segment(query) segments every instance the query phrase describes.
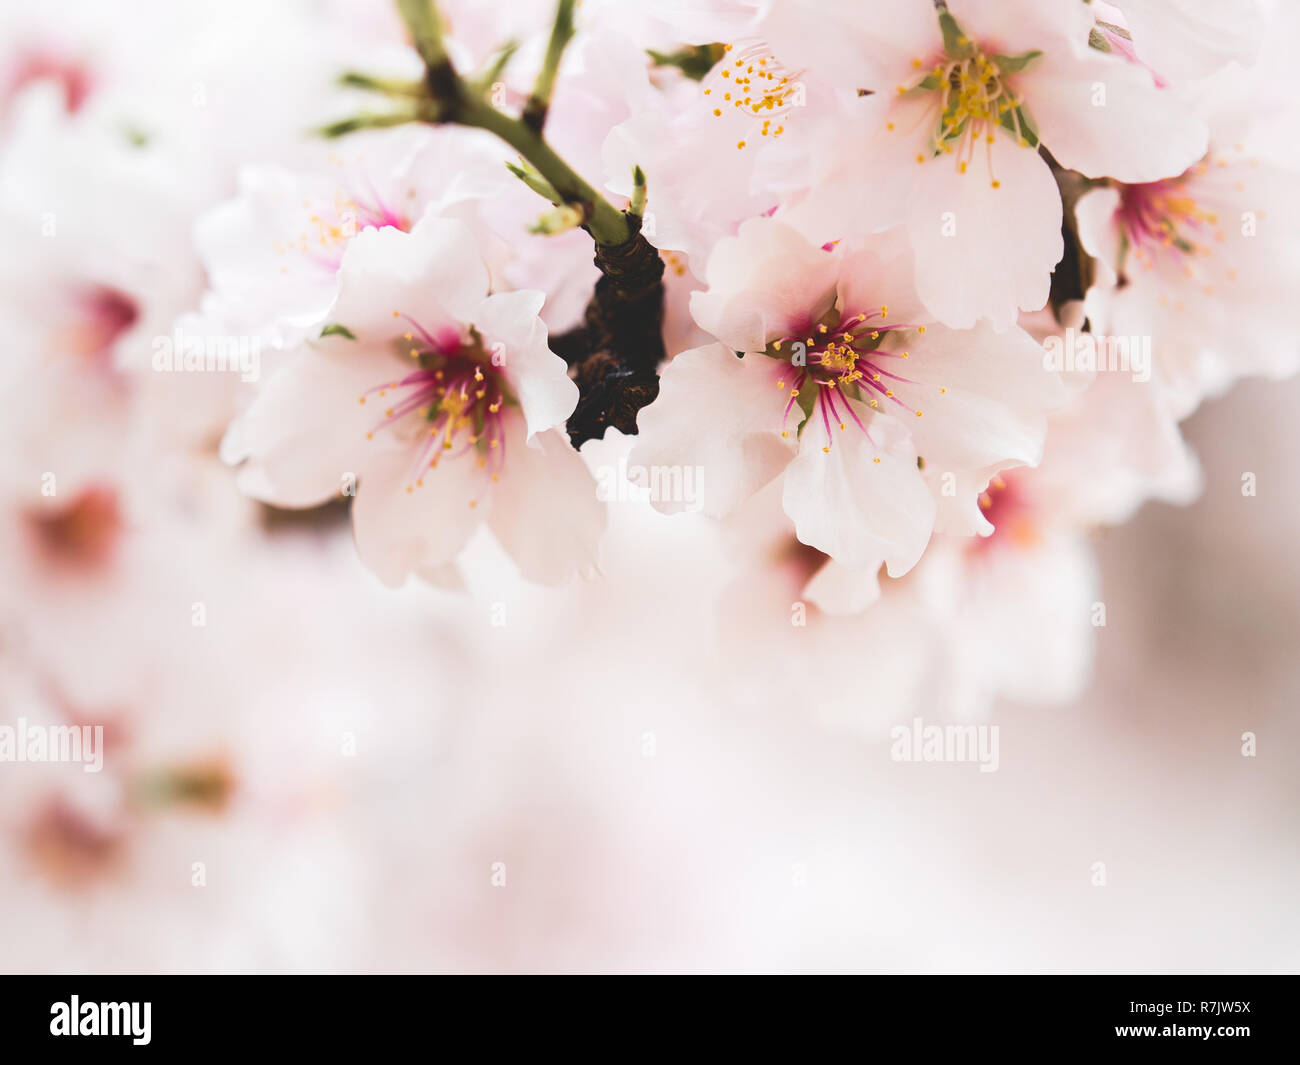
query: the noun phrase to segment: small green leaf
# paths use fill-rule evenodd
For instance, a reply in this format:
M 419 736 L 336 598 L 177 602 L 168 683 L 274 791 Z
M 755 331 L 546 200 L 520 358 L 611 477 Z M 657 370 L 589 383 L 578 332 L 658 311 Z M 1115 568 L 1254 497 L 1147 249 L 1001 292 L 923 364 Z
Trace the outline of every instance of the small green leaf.
M 555 205 L 560 205 L 562 201 L 560 194 L 548 180 L 528 162 L 521 157 L 519 164 L 508 161 L 505 164 L 510 171 L 536 193 Z
M 1097 28 L 1091 28 L 1089 36 L 1089 46 L 1104 53 L 1111 53 L 1112 47 L 1104 35 Z
M 356 335 L 344 325 L 337 323 L 326 325 L 322 330 L 320 336 L 323 338 L 329 336 L 340 336 L 353 341 L 357 339 Z

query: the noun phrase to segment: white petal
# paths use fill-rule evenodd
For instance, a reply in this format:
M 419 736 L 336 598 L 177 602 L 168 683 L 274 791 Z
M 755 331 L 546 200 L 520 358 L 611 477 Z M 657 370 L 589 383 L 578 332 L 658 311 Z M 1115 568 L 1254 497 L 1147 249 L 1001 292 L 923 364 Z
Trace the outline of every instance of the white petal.
M 804 331 L 833 305 L 839 261 L 786 225 L 766 217 L 745 221 L 736 237 L 719 240 L 706 267 L 709 289 L 691 295 L 691 310 L 700 326 L 736 351 L 755 352 L 764 350 L 770 340 Z
M 466 543 L 484 515 L 489 479 L 472 452 L 442 461 L 437 469 L 426 469 L 420 478 L 424 484 L 413 485 L 416 455 L 410 447 L 377 452 L 366 464 L 352 508 L 353 527 L 358 553 L 364 563 L 386 586 L 399 587 L 411 573 L 430 572 L 452 561 Z
M 1208 142 L 1208 128 L 1176 93 L 1156 88 L 1150 72 L 1128 61 L 1096 52 L 1080 59 L 1062 50 L 1027 68 L 1019 90 L 1038 129 L 1041 141 L 1061 165 L 1092 177 L 1110 176 L 1129 183 L 1148 182 L 1179 175 L 1205 154 Z
M 875 444 L 851 421 L 843 432 L 833 426 L 830 441 L 816 410 L 805 428 L 797 456 L 786 472 L 783 502 L 786 511 L 795 522 L 797 538 L 851 567 L 863 570 L 884 560 L 891 577 L 906 573 L 921 556 L 930 537 L 935 515 L 935 502 L 917 466 L 916 452 L 906 434 L 890 419 L 875 417 L 867 406 L 854 402 L 855 410 Z
M 834 615 L 846 615 L 860 613 L 876 602 L 880 598 L 879 569 L 880 563 L 861 569 L 852 569 L 830 558 L 808 581 L 803 592 L 804 597 L 826 613 Z
M 577 386 L 568 377 L 565 362 L 549 350 L 547 328 L 538 316 L 544 301 L 543 293 L 527 290 L 489 295 L 471 315 L 496 363 L 499 358 L 505 374 L 517 396 L 526 419 L 529 436 L 563 424 L 576 406 L 579 396 Z
M 776 388 L 784 364 L 757 353 L 738 358 L 727 346 L 717 344 L 680 353 L 670 362 L 661 378 L 659 396 L 638 415 L 639 434 L 629 459 L 630 467 L 696 470 L 703 510 L 714 517 L 727 514 L 783 470 L 794 455 L 795 430 L 801 413 L 793 408 L 788 424 L 789 438 L 781 438 L 782 412 L 791 392 Z M 655 506 L 668 514 L 687 509 L 686 500 L 655 500 Z
M 1255 62 L 1265 30 L 1265 21 L 1258 0 L 1127 0 L 1123 0 L 1123 13 L 1139 57 L 1161 76 L 1174 81 L 1205 77 L 1235 59 L 1246 67 Z
M 598 542 L 607 522 L 606 506 L 597 499 L 596 482 L 579 455 L 569 443 L 562 430 L 549 430 L 534 437 L 534 446 L 524 446 L 525 432 L 521 419 L 511 417 L 506 424 L 506 460 L 499 484 L 494 486 L 489 526 L 527 579 L 546 584 L 558 584 L 595 566 Z
M 952 156 L 940 156 L 915 166 L 915 178 L 906 219 L 916 257 L 916 287 L 922 301 L 938 319 L 955 328 L 965 328 L 986 316 L 998 330 L 1011 327 L 1019 310 L 1032 311 L 1044 306 L 1050 291 L 1050 274 L 1063 255 L 1060 195 L 1049 168 L 1033 149 L 1019 146 L 999 132 L 993 144 L 978 144 L 964 174 Z
M 374 402 L 361 405 L 358 401 L 365 392 L 384 381 L 398 360 L 343 338 L 327 338 L 316 349 L 304 347 L 290 357 L 286 367 L 265 381 L 225 445 L 227 458 L 247 458 L 239 474 L 239 487 L 246 493 L 265 502 L 288 507 L 314 506 L 339 494 L 346 475 L 358 473 L 359 465 L 376 450 L 388 445 L 377 433 L 374 441 L 366 441 L 366 434 L 383 415 Z
M 881 357 L 878 366 L 908 378 L 910 382 L 889 381 L 890 387 L 907 406 L 922 413 L 920 417 L 881 402 L 881 411 L 903 419 L 928 470 L 965 471 L 1015 464 L 1033 465 L 1040 459 L 1046 428 L 1046 412 L 1063 404 L 1066 395 L 1058 371 L 1044 367 L 1044 349 L 1017 326 L 1000 335 L 984 324 L 963 332 L 936 326 L 907 342 L 891 340 L 890 349 L 908 349 L 908 359 Z
M 1087 191 L 1076 203 L 1075 214 L 1080 242 L 1084 249 L 1099 263 L 1099 275 L 1095 282 L 1106 287 L 1116 282 L 1121 248 L 1121 233 L 1116 221 L 1116 214 L 1120 206 L 1120 192 L 1112 187 L 1101 187 Z
M 344 325 L 359 337 L 395 335 L 409 328 L 404 319 L 396 320 L 393 312 L 409 316 L 435 336 L 440 328 L 459 332 L 488 292 L 489 277 L 470 228 L 459 220 L 425 216 L 409 234 L 392 228 L 363 230 L 349 243 L 340 268 L 340 295 L 330 315 L 331 322 Z
M 896 227 L 889 232 L 873 235 L 862 249 L 851 253 L 844 259 L 837 287 L 837 306 L 843 314 L 851 315 L 857 313 L 878 314 L 883 306 L 888 308 L 888 316 L 882 320 L 888 324 L 928 325 L 934 319 L 916 292 L 913 282 L 915 263 L 908 234 L 903 227 Z

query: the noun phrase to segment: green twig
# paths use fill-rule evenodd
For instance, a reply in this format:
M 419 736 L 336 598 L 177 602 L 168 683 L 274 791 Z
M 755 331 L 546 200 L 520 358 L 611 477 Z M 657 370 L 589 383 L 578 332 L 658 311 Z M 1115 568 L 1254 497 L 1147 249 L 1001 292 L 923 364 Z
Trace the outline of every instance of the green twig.
M 515 149 L 558 193 L 562 201 L 581 210 L 585 227 L 599 245 L 616 245 L 625 243 L 632 236 L 623 212 L 613 206 L 567 164 L 536 131 L 529 127 L 520 119 L 514 118 L 479 100 L 468 100 L 447 120 L 490 131 Z
M 543 64 L 521 117 L 524 125 L 539 134 L 544 126 L 561 60 L 565 50 L 575 33 L 573 13 L 576 0 L 559 0 L 550 38 Z

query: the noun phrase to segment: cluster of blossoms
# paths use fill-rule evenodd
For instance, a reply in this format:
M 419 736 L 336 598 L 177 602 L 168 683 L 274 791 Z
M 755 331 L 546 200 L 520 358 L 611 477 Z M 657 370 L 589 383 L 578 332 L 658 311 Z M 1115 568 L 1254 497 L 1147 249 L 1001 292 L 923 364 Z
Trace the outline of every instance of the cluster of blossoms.
M 0 534 L 12 562 L 0 604 L 34 674 L 16 685 L 62 707 L 147 700 L 131 659 L 85 647 L 140 606 L 121 590 L 198 581 L 199 560 L 153 562 L 179 540 L 237 560 L 261 551 L 278 522 L 328 530 L 344 507 L 363 567 L 392 589 L 423 579 L 457 603 L 500 571 L 577 595 L 593 612 L 645 609 L 611 574 L 699 598 L 739 674 L 804 686 L 768 648 L 792 628 L 876 648 L 876 719 L 895 720 L 920 700 L 976 715 L 998 694 L 1067 699 L 1084 683 L 1097 582 L 1087 537 L 1153 499 L 1186 503 L 1201 485 L 1179 425 L 1205 400 L 1243 377 L 1292 374 L 1300 354 L 1300 229 L 1293 102 L 1278 92 L 1293 13 L 1252 0 L 718 0 L 706 4 L 629 0 L 250 3 L 210 27 L 200 6 L 131 0 L 109 18 L 97 3 L 8 13 L 0 51 L 0 317 L 7 343 L 0 371 Z M 670 579 L 674 521 L 721 553 L 726 578 L 681 585 Z M 145 48 L 122 26 L 164 26 L 176 48 Z M 614 515 L 627 497 L 649 498 L 630 529 Z
M 1251 77 L 1264 23 L 1254 8 L 918 0 L 886 7 L 826 1 L 660 11 L 625 5 L 585 5 L 574 29 L 574 10 L 522 11 L 520 54 L 499 53 L 473 7 L 405 8 L 426 72 L 425 84 L 355 76 L 353 83 L 393 97 L 392 112 L 337 124 L 335 131 L 398 123 L 398 129 L 343 136 L 327 164 L 245 169 L 238 197 L 199 219 L 198 247 L 217 311 L 270 338 L 277 367 L 238 406 L 223 450 L 248 494 L 276 506 L 316 506 L 355 486 L 353 522 L 361 557 L 386 583 L 447 574 L 483 519 L 529 578 L 552 583 L 595 569 L 605 516 L 590 475 L 561 429 L 583 400 L 583 356 L 572 344 L 590 284 L 592 248 L 651 246 L 668 266 L 659 314 L 634 326 L 664 331 L 658 396 L 635 412 L 633 470 L 700 469 L 699 499 L 655 498 L 657 506 L 727 515 L 767 483 L 779 479 L 788 532 L 834 567 L 808 594 L 822 608 L 869 605 L 879 569 L 902 578 L 944 537 L 996 537 L 990 516 L 1009 470 L 1039 468 L 1052 421 L 1101 403 L 1130 407 L 1111 467 L 1087 475 L 1122 482 L 1129 497 L 1073 519 L 1079 529 L 1130 512 L 1145 498 L 1184 491 L 1193 478 L 1178 447 L 1154 464 L 1146 438 L 1167 439 L 1203 396 L 1242 374 L 1287 372 L 1296 359 L 1286 293 L 1295 276 L 1287 175 Z M 1149 364 L 1120 390 L 1099 379 L 1133 367 L 1044 358 L 1043 333 L 1066 328 L 1096 338 L 1121 337 Z M 516 148 L 515 175 L 556 204 L 525 233 L 505 166 Z M 569 424 L 572 443 L 602 434 Z M 634 361 L 613 344 L 604 353 L 614 363 Z
M 430 775 L 430 752 L 499 750 L 505 777 L 553 776 L 553 804 L 590 828 L 605 881 L 548 820 L 551 879 L 576 896 L 636 868 L 633 840 L 700 829 L 673 776 L 655 801 L 625 793 L 621 821 L 608 815 L 622 770 L 576 763 L 537 706 L 537 677 L 566 677 L 555 711 L 600 722 L 602 751 L 624 742 L 614 710 L 686 727 L 715 708 L 812 706 L 835 723 L 873 735 L 914 715 L 976 720 L 998 699 L 1069 701 L 1087 681 L 1101 589 L 1090 538 L 1153 500 L 1186 504 L 1204 487 L 1182 425 L 1204 402 L 1245 377 L 1282 378 L 1300 363 L 1300 167 L 1290 52 L 1300 12 L 1281 0 L 229 0 L 81 0 L 0 11 L 0 724 L 103 725 L 103 773 L 0 774 L 0 860 L 9 910 L 59 932 L 71 966 L 87 948 L 63 908 L 92 886 L 148 910 L 152 924 L 99 920 L 141 964 L 176 968 L 174 941 L 212 968 L 271 958 L 374 968 L 356 913 L 387 923 L 402 967 L 420 967 L 411 926 L 458 945 L 464 924 L 498 936 L 501 914 L 472 893 L 430 901 L 422 885 L 481 858 L 480 826 L 534 842 L 478 762 Z M 164 885 L 198 853 L 219 853 L 227 865 L 226 922 Z M 571 927 L 563 890 L 518 927 Z M 340 784 L 338 750 L 356 742 L 374 756 Z M 848 643 L 863 661 L 852 685 L 825 651 Z M 4 937 L 13 958 L 41 957 L 36 932 Z M 391 814 L 433 806 L 447 813 L 406 831 Z M 169 814 L 213 819 L 178 843 Z M 767 789 L 757 771 L 735 791 L 760 808 Z M 644 876 L 626 889 L 657 913 L 662 900 Z M 702 740 L 694 775 L 712 780 L 717 763 Z M 697 843 L 709 870 L 725 839 Z M 671 662 L 643 692 L 647 661 Z M 387 872 L 366 881 L 359 851 Z

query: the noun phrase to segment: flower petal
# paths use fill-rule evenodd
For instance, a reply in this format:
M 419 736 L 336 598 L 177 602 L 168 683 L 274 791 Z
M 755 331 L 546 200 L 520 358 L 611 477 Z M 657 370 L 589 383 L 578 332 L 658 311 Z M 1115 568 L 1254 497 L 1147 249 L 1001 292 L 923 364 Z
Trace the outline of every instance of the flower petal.
M 568 377 L 565 362 L 548 348 L 548 330 L 539 317 L 544 300 L 543 293 L 527 290 L 490 295 L 482 301 L 472 315 L 472 320 L 483 336 L 494 362 L 498 361 L 517 396 L 526 419 L 528 437 L 564 423 L 576 406 L 579 395 L 577 387 Z
M 252 404 L 229 435 L 222 454 L 227 461 L 247 460 L 237 475 L 240 489 L 254 498 L 282 507 L 313 507 L 339 494 L 347 474 L 355 474 L 370 452 L 388 446 L 379 436 L 368 442 L 365 435 L 382 415 L 373 405 L 358 404 L 358 399 L 392 372 L 388 367 L 398 360 L 343 338 L 329 338 L 313 348 L 304 347 L 290 357 L 286 365 L 261 385 Z
M 1092 177 L 1110 176 L 1129 183 L 1148 182 L 1180 174 L 1204 155 L 1208 145 L 1208 128 L 1176 93 L 1156 88 L 1150 73 L 1134 63 L 1098 52 L 1080 57 L 1063 48 L 1043 57 L 1043 62 L 1027 68 L 1020 88 L 1043 143 L 1061 165 Z
M 888 360 L 910 382 L 890 381 L 893 392 L 913 409 L 922 411 L 920 418 L 900 413 L 928 469 L 966 471 L 1009 465 L 1034 464 L 1040 459 L 1046 430 L 1046 412 L 1065 402 L 1065 391 L 1058 372 L 1045 368 L 1044 349 L 1018 326 L 1000 334 L 983 324 L 962 332 L 931 326 L 910 352 L 910 358 Z M 897 350 L 905 344 L 891 340 L 890 347 Z
M 828 559 L 808 581 L 803 592 L 804 597 L 826 613 L 839 616 L 861 613 L 880 599 L 881 590 L 879 580 L 880 563 L 861 569 L 852 569 L 832 559 Z
M 1000 133 L 992 144 L 978 144 L 964 174 L 950 156 L 938 156 L 914 167 L 915 177 L 907 213 L 907 223 L 916 257 L 917 293 L 937 319 L 955 328 L 967 328 L 985 315 L 999 331 L 1012 326 L 1019 310 L 1033 311 L 1045 305 L 1050 289 L 1050 274 L 1063 255 L 1060 194 L 1048 166 L 1033 148 L 1019 146 Z
M 579 454 L 569 443 L 562 430 L 549 430 L 533 437 L 534 446 L 525 446 L 525 428 L 520 418 L 510 418 L 506 424 L 506 460 L 499 484 L 494 487 L 492 508 L 488 519 L 491 529 L 527 579 L 546 584 L 558 584 L 595 566 L 598 542 L 607 522 L 606 507 L 597 497 L 595 481 Z
M 452 561 L 466 543 L 483 517 L 489 479 L 472 453 L 445 460 L 436 468 L 424 471 L 421 485 L 412 485 L 413 457 L 409 448 L 377 451 L 365 466 L 352 509 L 353 527 L 358 553 L 364 564 L 386 585 L 399 588 L 410 574 L 431 571 Z
M 763 352 L 769 341 L 803 331 L 832 305 L 839 266 L 837 258 L 813 244 L 792 228 L 769 218 L 755 218 L 743 223 L 737 236 L 720 240 L 709 259 L 707 270 L 708 290 L 691 294 L 691 310 L 699 325 L 737 352 Z
M 704 475 L 696 480 L 701 498 L 695 503 L 712 517 L 727 514 L 783 470 L 794 455 L 795 429 L 800 412 L 792 410 L 788 438 L 781 438 L 782 412 L 790 390 L 779 390 L 776 382 L 788 366 L 758 353 L 739 358 L 727 346 L 717 344 L 680 353 L 668 365 L 661 378 L 659 397 L 638 415 L 639 434 L 628 463 L 639 467 L 668 469 L 695 467 Z M 655 500 L 656 508 L 669 514 L 688 509 L 682 500 Z
M 365 229 L 348 244 L 340 269 L 340 293 L 330 317 L 332 323 L 344 325 L 359 337 L 392 335 L 407 327 L 394 328 L 395 313 L 409 315 L 431 333 L 450 328 L 459 333 L 488 292 L 489 277 L 470 227 L 456 219 L 425 216 L 409 234 L 393 228 Z
M 936 504 L 917 466 L 916 452 L 906 433 L 891 419 L 876 417 L 865 404 L 849 401 L 872 437 L 872 441 L 854 425 L 830 438 L 815 413 L 805 427 L 798 454 L 786 473 L 783 502 L 787 514 L 795 521 L 797 538 L 852 568 L 865 569 L 884 560 L 891 576 L 901 576 L 919 560 L 931 535 Z

